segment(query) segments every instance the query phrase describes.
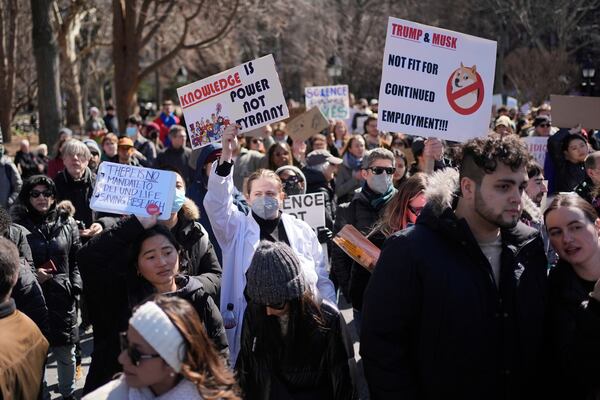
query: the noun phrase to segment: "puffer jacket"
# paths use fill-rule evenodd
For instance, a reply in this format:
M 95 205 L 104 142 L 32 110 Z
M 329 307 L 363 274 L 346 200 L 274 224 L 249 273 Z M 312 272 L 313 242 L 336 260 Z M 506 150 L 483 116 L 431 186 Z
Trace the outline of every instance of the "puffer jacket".
M 399 232 L 387 239 L 364 296 L 361 331 L 361 355 L 372 399 L 488 399 L 492 400 L 544 398 L 545 378 L 544 348 L 547 290 L 546 274 L 547 263 L 539 233 L 519 222 L 513 229 L 501 229 L 502 248 L 499 288 L 496 284 L 492 269 L 465 220 L 457 218 L 453 207 L 459 180 L 457 171 L 448 169 L 437 174 L 447 174 L 435 184 L 430 181 L 425 194 L 427 202 L 415 225 Z
M 593 289 L 594 282 L 586 282 L 579 278 L 570 264 L 561 260 L 551 272 L 549 282 L 549 321 L 551 363 L 553 377 L 547 381 L 551 382 L 553 399 L 594 400 L 600 399 L 600 366 L 598 362 L 600 355 L 600 348 L 597 341 L 600 336 L 600 302 L 590 298 L 588 293 Z
M 120 351 L 118 334 L 126 329 L 134 306 L 154 292 L 153 287 L 136 275 L 134 266 L 130 261 L 130 245 L 144 232 L 144 228 L 135 217 L 126 217 L 118 222 L 114 227 L 92 238 L 82 247 L 77 256 L 81 267 L 82 278 L 86 287 L 84 295 L 89 308 L 91 321 L 94 328 L 94 350 L 92 354 L 92 361 L 84 390 L 87 393 L 108 382 L 121 368 L 117 360 Z M 174 293 L 185 298 L 194 296 L 194 305 L 206 327 L 210 337 L 220 351 L 227 352 L 228 347 L 222 320 L 219 311 L 211 297 L 205 292 L 201 282 L 194 277 L 181 277 L 177 281 L 178 287 L 185 290 Z
M 52 277 L 41 285 L 48 310 L 49 320 L 49 331 L 48 340 L 51 346 L 60 346 L 75 343 L 78 339 L 76 298 L 82 291 L 82 282 L 75 256 L 81 245 L 78 231 L 74 218 L 61 207 L 53 207 L 45 217 L 35 215 L 24 206 L 20 204 L 13 208 L 14 221 L 28 230 L 27 239 L 33 258 L 33 264 L 37 269 L 50 260 L 54 262 L 57 272 Z
M 249 303 L 244 315 L 241 340 L 241 348 L 236 366 L 241 387 L 247 400 L 267 400 L 271 399 L 286 400 L 299 399 L 330 400 L 355 399 L 356 394 L 350 366 L 354 363 L 352 345 L 348 338 L 346 325 L 339 311 L 324 299 L 320 306 L 320 317 L 325 323 L 320 327 L 312 320 L 311 329 L 305 334 L 295 336 L 295 341 L 304 343 L 287 343 L 288 348 L 296 349 L 300 346 L 305 346 L 311 350 L 305 352 L 305 357 L 299 360 L 283 350 L 285 341 L 279 334 L 277 342 L 269 339 L 273 335 L 265 335 L 270 330 L 281 330 L 276 317 L 267 317 L 264 306 Z M 311 319 L 316 317 L 317 310 L 311 310 L 305 318 Z

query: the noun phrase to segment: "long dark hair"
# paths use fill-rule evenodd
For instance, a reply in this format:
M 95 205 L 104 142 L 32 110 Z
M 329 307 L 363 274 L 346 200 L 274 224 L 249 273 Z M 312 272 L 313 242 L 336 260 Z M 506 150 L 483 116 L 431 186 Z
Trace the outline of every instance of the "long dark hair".
M 187 350 L 182 361 L 181 375 L 195 385 L 202 396 L 205 400 L 228 399 L 235 400 L 240 399 L 237 394 L 238 390 L 233 373 L 227 368 L 223 359 L 219 354 L 213 342 L 209 339 L 206 330 L 193 306 L 188 301 L 174 296 L 155 295 L 147 299 L 156 303 L 165 313 L 183 337 Z
M 280 167 L 275 165 L 273 161 L 273 156 L 275 152 L 278 148 L 286 150 L 289 154 L 289 161 L 288 165 L 293 165 L 293 156 L 292 151 L 290 145 L 286 142 L 276 142 L 269 148 L 267 156 L 268 164 L 268 168 L 273 171 L 274 171 Z

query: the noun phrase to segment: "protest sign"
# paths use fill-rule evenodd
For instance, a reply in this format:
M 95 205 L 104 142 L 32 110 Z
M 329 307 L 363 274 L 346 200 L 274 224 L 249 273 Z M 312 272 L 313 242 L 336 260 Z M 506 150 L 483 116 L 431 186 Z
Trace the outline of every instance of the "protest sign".
M 309 226 L 316 230 L 317 228 L 325 226 L 325 195 L 322 193 L 313 193 L 309 194 L 288 196 L 283 202 L 282 211 L 308 223 Z
M 531 137 L 527 137 L 521 138 L 526 144 L 530 154 L 533 156 L 543 169 L 547 151 L 547 145 L 548 137 L 539 137 L 533 136 Z
M 580 124 L 586 129 L 600 129 L 600 97 L 569 96 L 551 95 L 552 117 L 552 125 L 561 128 L 573 128 Z
M 96 183 L 90 204 L 91 209 L 110 213 L 143 216 L 148 216 L 161 213 L 158 218 L 164 220 L 170 218 L 171 210 L 175 192 L 176 176 L 174 172 L 126 165 L 103 161 L 100 165 L 96 180 Z
M 382 130 L 459 141 L 488 134 L 496 56 L 496 42 L 464 34 L 390 17 L 388 23 L 379 98 L 378 128 Z
M 305 141 L 307 139 L 311 136 L 320 132 L 329 126 L 328 120 L 324 117 L 319 108 L 315 106 L 303 114 L 300 115 L 287 124 L 287 132 L 290 137 L 295 140 Z
M 289 113 L 272 55 L 267 55 L 199 81 L 187 85 L 177 89 L 180 104 L 184 114 L 191 143 L 194 149 L 204 146 L 210 143 L 219 142 L 226 127 L 231 124 L 239 124 L 241 134 L 287 118 Z
M 309 109 L 315 106 L 319 107 L 322 113 L 326 118 L 341 119 L 345 119 L 349 118 L 350 109 L 349 102 L 349 91 L 347 85 L 338 85 L 334 86 L 327 86 L 309 87 L 305 88 L 305 100 L 306 108 Z

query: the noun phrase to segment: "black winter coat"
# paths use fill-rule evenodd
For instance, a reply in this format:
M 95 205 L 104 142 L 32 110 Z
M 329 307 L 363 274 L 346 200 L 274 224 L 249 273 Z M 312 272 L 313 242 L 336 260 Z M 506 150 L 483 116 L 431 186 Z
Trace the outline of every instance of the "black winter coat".
M 598 345 L 600 336 L 600 303 L 590 298 L 588 294 L 593 288 L 594 282 L 586 282 L 577 276 L 571 265 L 563 261 L 560 261 L 550 274 L 549 287 L 549 303 L 551 368 L 554 377 L 548 381 L 552 383 L 552 392 L 555 399 L 594 400 L 600 398 L 600 366 L 597 362 L 600 358 L 600 346 Z
M 41 284 L 49 315 L 49 333 L 47 337 L 51 346 L 61 346 L 75 343 L 78 339 L 77 320 L 76 296 L 82 292 L 82 283 L 75 255 L 81 246 L 77 227 L 74 219 L 66 213 L 55 208 L 49 212 L 45 218 L 33 215 L 23 206 L 19 205 L 14 208 L 15 221 L 28 230 L 27 239 L 33 258 L 33 265 L 37 269 L 50 260 L 54 263 L 57 271 L 52 278 Z
M 67 200 L 71 201 L 75 208 L 74 220 L 83 221 L 88 229 L 93 222 L 93 212 L 89 205 L 92 194 L 94 189 L 96 176 L 87 168 L 81 181 L 75 181 L 68 173 L 66 169 L 57 174 L 55 181 L 57 192 L 57 201 Z
M 542 361 L 546 302 L 546 259 L 539 233 L 521 223 L 511 230 L 502 230 L 501 279 L 497 290 L 490 264 L 482 252 L 464 219 L 458 220 L 452 209 L 429 202 L 413 226 L 395 234 L 386 241 L 365 293 L 362 315 L 361 355 L 372 399 L 525 399 L 540 398 L 544 365 Z
M 84 390 L 87 393 L 111 380 L 113 375 L 122 369 L 117 360 L 119 353 L 119 332 L 125 331 L 134 306 L 155 292 L 152 286 L 144 280 L 136 276 L 134 267 L 130 262 L 130 246 L 145 230 L 136 218 L 129 217 L 120 221 L 112 228 L 90 239 L 82 248 L 77 255 L 86 289 L 84 295 L 89 308 L 91 321 L 94 329 L 94 350 L 92 354 L 92 361 Z M 180 276 L 177 281 L 179 290 L 173 294 L 190 300 L 194 305 L 206 327 L 209 336 L 221 352 L 228 353 L 228 345 L 220 313 L 212 298 L 206 293 L 200 280 L 195 277 Z
M 265 307 L 250 302 L 245 310 L 241 338 L 241 347 L 236 366 L 241 387 L 246 400 L 332 400 L 352 399 L 356 397 L 350 366 L 354 364 L 352 344 L 349 340 L 346 325 L 339 311 L 324 300 L 320 308 L 324 324 L 321 328 L 314 324 L 309 332 L 300 338 L 310 350 L 306 352 L 305 358 L 299 361 L 283 350 L 284 344 L 280 334 L 275 336 L 279 340 L 272 340 L 273 335 L 265 335 L 268 330 L 280 331 L 280 326 L 276 317 L 267 317 Z M 290 348 L 296 348 L 297 344 L 291 343 Z
M 12 291 L 11 296 L 15 301 L 17 309 L 25 314 L 34 321 L 44 336 L 49 337 L 49 331 L 48 311 L 42 290 L 37 280 L 33 266 L 33 259 L 27 239 L 28 231 L 23 227 L 17 224 L 11 224 L 3 236 L 12 242 L 18 247 L 21 263 L 17 282 Z

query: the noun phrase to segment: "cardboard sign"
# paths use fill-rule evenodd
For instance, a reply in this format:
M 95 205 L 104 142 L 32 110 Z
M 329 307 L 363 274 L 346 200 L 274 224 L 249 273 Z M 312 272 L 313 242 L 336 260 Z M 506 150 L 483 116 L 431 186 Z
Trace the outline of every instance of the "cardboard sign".
M 349 90 L 347 85 L 337 85 L 335 86 L 327 86 L 309 87 L 305 88 L 305 100 L 306 108 L 309 109 L 315 106 L 319 107 L 322 113 L 326 118 L 339 119 L 348 119 L 350 114 L 349 97 Z
M 529 152 L 536 160 L 543 169 L 547 152 L 547 145 L 548 137 L 537 137 L 533 136 L 531 137 L 525 137 L 521 139 L 526 143 L 528 148 Z
M 311 136 L 320 132 L 329 126 L 328 120 L 324 117 L 319 108 L 315 106 L 303 114 L 300 115 L 287 124 L 287 133 L 293 139 L 302 141 L 306 140 Z
M 175 172 L 126 165 L 103 161 L 100 165 L 92 198 L 90 202 L 90 208 L 94 210 L 118 214 L 145 216 L 160 214 L 158 218 L 164 220 L 170 218 L 173 201 L 175 193 L 176 177 Z
M 226 127 L 231 124 L 239 124 L 241 134 L 287 118 L 289 113 L 272 55 L 267 55 L 220 73 L 177 89 L 180 104 L 184 114 L 188 132 L 193 149 L 201 147 L 214 142 L 219 142 Z
M 600 129 L 600 97 L 569 96 L 551 95 L 552 119 L 552 125 L 561 128 L 572 128 L 580 124 L 586 129 Z
M 282 211 L 308 223 L 309 226 L 316 230 L 316 228 L 325 226 L 325 195 L 322 193 L 311 193 L 313 194 L 295 195 L 287 197 L 283 202 L 283 206 Z
M 389 17 L 379 98 L 378 129 L 384 131 L 401 132 L 414 135 L 460 141 L 488 134 L 496 56 L 496 42 L 464 34 Z

